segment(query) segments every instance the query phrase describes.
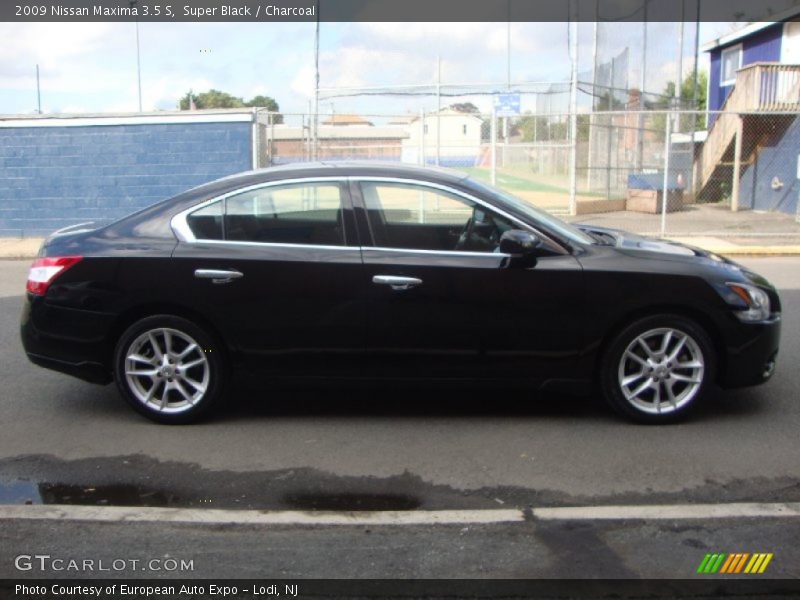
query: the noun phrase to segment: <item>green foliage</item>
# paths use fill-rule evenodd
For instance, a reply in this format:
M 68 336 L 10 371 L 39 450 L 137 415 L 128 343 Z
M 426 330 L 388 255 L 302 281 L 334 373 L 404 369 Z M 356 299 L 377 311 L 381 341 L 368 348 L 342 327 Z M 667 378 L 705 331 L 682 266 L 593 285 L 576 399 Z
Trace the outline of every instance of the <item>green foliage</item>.
M 681 83 L 679 108 L 686 110 L 691 110 L 695 109 L 692 104 L 694 91 L 694 78 L 691 72 Z M 675 82 L 671 81 L 666 84 L 661 98 L 654 102 L 648 104 L 648 108 L 665 110 L 673 106 L 673 100 L 675 96 Z M 697 82 L 697 103 L 696 110 L 705 112 L 707 105 L 707 87 L 708 77 L 706 71 L 699 71 Z M 681 117 L 680 131 L 705 130 L 705 115 L 697 114 L 692 124 L 692 118 L 687 116 Z M 656 115 L 653 120 L 654 130 L 663 131 L 665 124 L 665 117 L 661 115 Z
M 198 93 L 189 92 L 178 101 L 178 108 L 181 110 L 190 110 L 190 98 L 194 100 L 195 108 L 200 109 L 227 108 L 241 108 L 252 107 L 263 108 L 275 113 L 279 112 L 279 104 L 272 98 L 267 96 L 261 95 L 254 96 L 251 100 L 245 101 L 240 97 L 236 97 L 228 93 L 213 89 L 208 90 L 210 91 Z M 282 123 L 283 119 L 282 115 L 275 114 L 273 123 Z
M 459 103 L 455 103 L 451 104 L 448 108 L 457 112 L 468 113 L 472 114 L 480 112 L 477 106 L 470 102 L 463 102 Z
M 512 121 L 512 134 L 522 135 L 522 142 L 567 140 L 569 136 L 569 119 L 550 119 L 548 123 L 548 117 L 526 114 Z M 585 141 L 589 139 L 590 119 L 589 115 L 582 114 L 577 116 L 577 136 L 579 141 Z

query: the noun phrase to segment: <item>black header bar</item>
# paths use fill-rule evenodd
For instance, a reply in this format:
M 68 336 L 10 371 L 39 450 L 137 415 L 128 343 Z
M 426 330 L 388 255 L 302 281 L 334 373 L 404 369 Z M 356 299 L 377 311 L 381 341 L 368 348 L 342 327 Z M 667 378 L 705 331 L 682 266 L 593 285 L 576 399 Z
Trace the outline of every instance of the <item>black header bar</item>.
M 792 0 L 768 0 L 756 2 L 752 0 L 3 0 L 0 4 L 0 22 L 76 22 L 109 21 L 175 22 L 391 22 L 561 22 L 570 20 L 587 21 L 669 22 L 688 21 L 767 21 L 786 18 L 786 11 L 798 5 Z

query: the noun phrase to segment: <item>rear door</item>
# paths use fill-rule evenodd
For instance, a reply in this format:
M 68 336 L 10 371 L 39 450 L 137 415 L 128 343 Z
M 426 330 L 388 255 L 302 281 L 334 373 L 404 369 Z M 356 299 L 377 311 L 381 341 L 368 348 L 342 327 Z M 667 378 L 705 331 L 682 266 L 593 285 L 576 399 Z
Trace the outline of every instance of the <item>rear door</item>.
M 550 241 L 534 268 L 509 267 L 509 256 L 499 252 L 499 237 L 506 231 L 527 226 L 474 197 L 444 186 L 418 181 L 366 178 L 352 181 L 352 193 L 356 204 L 359 227 L 363 228 L 365 279 L 369 282 L 368 307 L 367 359 L 376 372 L 399 377 L 505 377 L 538 380 L 570 378 L 580 343 L 582 303 L 582 270 L 575 258 Z
M 173 221 L 182 238 L 173 255 L 175 286 L 183 300 L 211 321 L 228 337 L 227 341 L 250 371 L 276 376 L 338 375 L 353 365 L 354 355 L 360 356 L 365 346 L 365 282 L 346 179 L 321 178 L 270 183 L 239 190 L 185 212 Z

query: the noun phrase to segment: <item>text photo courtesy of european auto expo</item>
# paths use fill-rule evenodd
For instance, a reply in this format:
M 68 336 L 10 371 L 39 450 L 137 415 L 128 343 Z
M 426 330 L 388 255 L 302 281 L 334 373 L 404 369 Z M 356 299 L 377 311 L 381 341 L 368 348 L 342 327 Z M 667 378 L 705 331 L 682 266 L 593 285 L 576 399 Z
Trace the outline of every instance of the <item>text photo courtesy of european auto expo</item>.
M 16 0 L 0 6 L 0 600 L 155 598 L 679 599 L 800 598 L 800 0 L 224 0 Z

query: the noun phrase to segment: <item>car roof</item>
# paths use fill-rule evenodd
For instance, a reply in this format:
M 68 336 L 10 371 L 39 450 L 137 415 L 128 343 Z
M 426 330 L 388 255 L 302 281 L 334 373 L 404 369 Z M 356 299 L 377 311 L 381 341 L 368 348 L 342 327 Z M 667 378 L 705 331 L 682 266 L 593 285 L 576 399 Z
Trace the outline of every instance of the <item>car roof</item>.
M 457 170 L 440 167 L 424 167 L 394 162 L 370 161 L 321 161 L 306 163 L 294 163 L 247 171 L 227 176 L 205 184 L 193 189 L 199 190 L 208 186 L 217 187 L 219 183 L 246 185 L 273 180 L 309 177 L 342 176 L 378 176 L 420 179 L 454 183 L 467 178 L 468 174 Z
M 437 167 L 423 167 L 398 163 L 373 161 L 353 161 L 296 163 L 243 172 L 218 179 L 187 190 L 173 197 L 129 215 L 103 228 L 109 236 L 131 235 L 138 224 L 150 221 L 158 224 L 150 229 L 156 237 L 167 237 L 172 235 L 168 225 L 169 215 L 189 207 L 203 200 L 229 193 L 237 189 L 269 182 L 302 178 L 366 176 L 414 179 L 444 184 L 457 184 L 468 178 L 468 174 L 454 170 Z

